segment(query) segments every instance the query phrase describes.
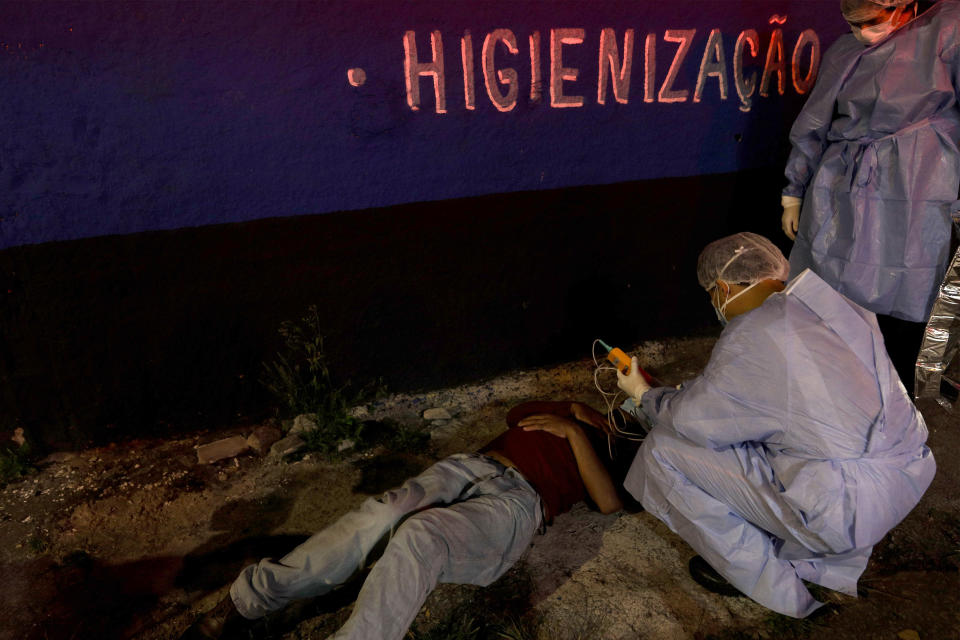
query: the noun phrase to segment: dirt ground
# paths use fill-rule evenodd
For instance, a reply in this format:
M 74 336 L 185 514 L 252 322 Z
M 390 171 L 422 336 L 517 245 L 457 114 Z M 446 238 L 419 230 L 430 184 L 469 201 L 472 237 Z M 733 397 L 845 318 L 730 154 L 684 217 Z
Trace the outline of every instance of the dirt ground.
M 501 432 L 508 407 L 528 399 L 578 399 L 603 408 L 593 384 L 593 361 L 585 360 L 553 368 L 519 372 L 478 384 L 415 395 L 394 395 L 370 405 L 368 418 L 430 428 L 431 446 L 410 453 L 379 449 L 332 458 L 311 454 L 284 459 L 248 455 L 207 465 L 198 465 L 195 446 L 233 435 L 248 435 L 257 424 L 242 424 L 165 441 L 135 440 L 89 450 L 57 453 L 42 462 L 39 471 L 4 487 L 0 496 L 0 564 L 6 582 L 0 602 L 0 640 L 116 639 L 165 640 L 177 638 L 199 613 L 214 605 L 241 567 L 263 556 L 278 556 L 350 509 L 450 453 L 473 450 Z M 960 419 L 931 402 L 922 405 L 939 469 L 921 504 L 877 546 L 863 579 L 860 599 L 823 592 L 837 607 L 825 615 L 800 621 L 773 614 L 744 598 L 723 597 L 706 592 L 688 577 L 686 566 L 694 551 L 656 519 L 643 511 L 601 515 L 580 505 L 534 540 L 527 557 L 497 583 L 485 589 L 447 585 L 435 590 L 414 624 L 416 638 L 461 637 L 443 627 L 458 615 L 474 627 L 491 615 L 524 623 L 528 631 L 501 637 L 633 639 L 830 638 L 960 640 Z M 333 595 L 298 604 L 268 619 L 265 638 L 325 638 L 347 617 L 355 589 L 348 586 Z M 711 338 L 643 344 L 636 349 L 653 372 L 670 384 L 695 374 L 707 362 Z M 428 422 L 421 417 L 425 408 L 447 408 L 453 419 Z

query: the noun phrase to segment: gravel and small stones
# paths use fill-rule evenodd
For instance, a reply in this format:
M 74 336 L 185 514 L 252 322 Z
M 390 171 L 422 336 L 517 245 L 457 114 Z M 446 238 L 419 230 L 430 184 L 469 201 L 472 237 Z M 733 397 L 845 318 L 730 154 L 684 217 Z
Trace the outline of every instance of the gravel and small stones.
M 207 464 L 229 458 L 233 458 L 247 450 L 249 446 L 245 437 L 237 435 L 232 437 L 225 438 L 206 444 L 197 447 L 197 452 L 198 462 L 202 464 Z
M 347 414 L 351 417 L 362 421 L 371 419 L 371 414 L 369 408 L 365 405 L 358 405 L 347 410 Z
M 279 429 L 268 426 L 262 426 L 256 428 L 246 441 L 249 447 L 261 455 L 268 453 L 271 446 L 282 438 L 282 434 Z
M 422 415 L 423 418 L 428 421 L 444 421 L 452 419 L 451 413 L 445 407 L 436 407 L 425 410 Z
M 301 414 L 294 419 L 293 424 L 288 432 L 288 435 L 299 435 L 299 434 L 316 430 L 318 427 L 313 415 L 307 414 Z
M 304 448 L 306 444 L 304 440 L 299 435 L 293 434 L 281 439 L 272 446 L 270 450 L 270 456 L 277 457 L 283 457 L 294 454 Z

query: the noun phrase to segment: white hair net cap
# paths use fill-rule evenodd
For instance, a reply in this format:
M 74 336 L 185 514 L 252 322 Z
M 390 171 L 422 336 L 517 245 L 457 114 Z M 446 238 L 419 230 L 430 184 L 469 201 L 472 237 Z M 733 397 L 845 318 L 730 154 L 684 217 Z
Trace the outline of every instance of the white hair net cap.
M 841 0 L 841 11 L 846 21 L 850 23 L 858 23 L 873 19 L 886 9 L 903 6 L 911 4 L 914 0 Z
M 714 287 L 718 279 L 734 284 L 752 284 L 766 279 L 787 280 L 789 276 L 789 263 L 778 248 L 768 238 L 749 232 L 742 232 L 715 241 L 707 245 L 700 254 L 697 266 L 697 274 L 700 285 L 708 291 Z

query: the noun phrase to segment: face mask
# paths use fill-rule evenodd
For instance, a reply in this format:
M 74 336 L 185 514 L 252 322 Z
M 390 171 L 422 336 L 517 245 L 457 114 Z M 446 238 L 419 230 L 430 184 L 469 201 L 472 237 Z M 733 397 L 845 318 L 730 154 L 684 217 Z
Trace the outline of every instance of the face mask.
M 871 45 L 884 38 L 895 30 L 894 26 L 902 14 L 902 8 L 897 8 L 886 22 L 868 27 L 863 28 L 856 26 L 851 27 L 852 32 L 857 40 L 866 45 Z
M 718 320 L 723 327 L 727 326 L 728 322 L 726 318 L 720 311 L 717 307 L 713 306 Z
M 722 326 L 726 326 L 728 322 L 725 313 L 725 311 L 729 303 L 759 284 L 761 281 L 757 281 L 732 296 L 728 297 L 722 304 L 720 308 L 714 307 L 717 316 Z
M 857 40 L 866 45 L 871 45 L 887 36 L 893 30 L 892 26 L 889 22 L 864 28 L 855 26 L 851 28 L 853 34 Z

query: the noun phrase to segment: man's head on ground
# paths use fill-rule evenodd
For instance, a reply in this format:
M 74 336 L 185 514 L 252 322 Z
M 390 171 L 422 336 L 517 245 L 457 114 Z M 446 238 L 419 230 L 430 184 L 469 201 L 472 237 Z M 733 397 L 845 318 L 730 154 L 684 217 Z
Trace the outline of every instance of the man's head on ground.
M 777 247 L 763 236 L 748 232 L 743 232 L 716 240 L 705 247 L 698 258 L 697 272 L 700 285 L 706 290 L 722 323 L 758 307 L 771 294 L 782 290 L 789 273 L 789 263 Z

